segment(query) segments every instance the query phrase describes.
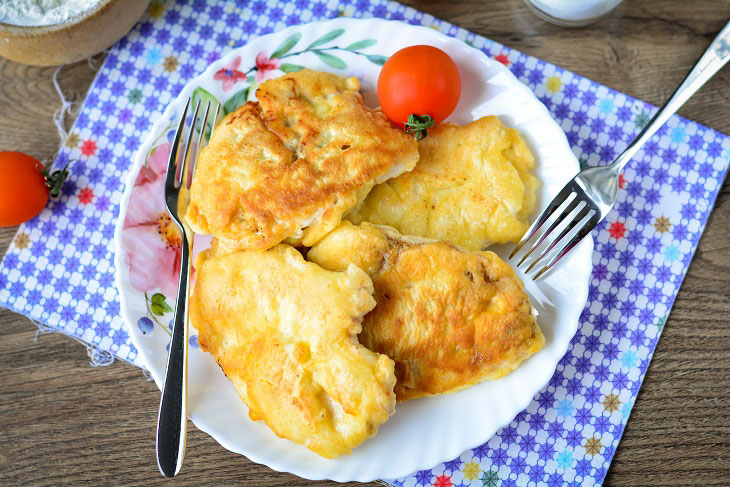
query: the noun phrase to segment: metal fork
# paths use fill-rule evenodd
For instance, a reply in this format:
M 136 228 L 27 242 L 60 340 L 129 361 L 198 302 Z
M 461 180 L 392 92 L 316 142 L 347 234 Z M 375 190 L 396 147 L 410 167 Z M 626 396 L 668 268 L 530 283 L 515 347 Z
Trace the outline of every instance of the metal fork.
M 195 154 L 191 154 L 191 146 L 198 120 L 200 101 L 196 104 L 192 117 L 189 130 L 184 130 L 191 99 L 188 99 L 174 137 L 167 169 L 165 185 L 165 200 L 168 213 L 179 229 L 182 236 L 181 251 L 180 277 L 174 316 L 174 320 L 164 383 L 159 410 L 156 440 L 157 461 L 160 472 L 166 477 L 175 476 L 180 470 L 184 458 L 187 424 L 187 365 L 188 343 L 188 285 L 191 273 L 190 255 L 193 241 L 193 233 L 186 229 L 180 217 L 187 206 L 187 191 L 190 187 L 197 157 L 204 142 L 211 102 L 208 103 L 202 116 Z M 221 105 L 217 105 L 211 132 L 217 121 Z M 184 154 L 179 158 L 181 142 L 184 146 Z M 187 160 L 192 161 L 186 173 Z
M 674 93 L 636 138 L 612 164 L 606 166 L 589 168 L 581 171 L 563 188 L 531 226 L 511 253 L 508 259 L 513 259 L 528 241 L 535 237 L 533 245 L 526 251 L 517 264 L 518 268 L 528 261 L 528 257 L 545 242 L 541 251 L 524 272 L 528 273 L 540 263 L 548 261 L 535 275 L 534 279 L 540 278 L 564 256 L 608 214 L 617 200 L 619 176 L 624 167 L 646 141 L 697 91 L 718 71 L 730 60 L 730 21 L 713 41 Z M 537 232 L 558 209 L 562 209 L 558 217 L 554 219 L 545 232 L 538 236 Z M 557 251 L 553 251 L 565 238 L 567 242 Z M 547 239 L 559 231 L 557 238 Z

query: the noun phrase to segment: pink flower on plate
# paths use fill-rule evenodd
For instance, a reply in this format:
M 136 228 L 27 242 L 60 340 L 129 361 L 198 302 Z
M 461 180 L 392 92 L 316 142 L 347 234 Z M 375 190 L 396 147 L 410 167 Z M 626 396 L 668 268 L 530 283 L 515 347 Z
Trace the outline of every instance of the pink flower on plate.
M 267 78 L 267 74 L 271 71 L 273 71 L 279 68 L 281 64 L 280 60 L 275 58 L 273 59 L 268 58 L 265 52 L 261 50 L 258 54 L 255 59 L 256 69 L 257 67 L 256 80 L 258 82 L 262 82 Z
M 222 86 L 224 91 L 230 90 L 236 82 L 241 81 L 246 79 L 246 74 L 238 69 L 241 63 L 241 57 L 237 56 L 231 63 L 230 65 L 219 70 L 214 75 L 214 79 L 217 80 L 222 81 Z
M 148 158 L 147 163 L 140 171 L 133 187 L 122 231 L 122 246 L 125 252 L 125 260 L 129 268 L 129 275 L 132 286 L 140 292 L 149 292 L 159 288 L 164 295 L 175 298 L 177 292 L 181 254 L 181 234 L 167 212 L 164 199 L 164 185 L 166 169 L 171 147 L 169 142 L 155 148 Z

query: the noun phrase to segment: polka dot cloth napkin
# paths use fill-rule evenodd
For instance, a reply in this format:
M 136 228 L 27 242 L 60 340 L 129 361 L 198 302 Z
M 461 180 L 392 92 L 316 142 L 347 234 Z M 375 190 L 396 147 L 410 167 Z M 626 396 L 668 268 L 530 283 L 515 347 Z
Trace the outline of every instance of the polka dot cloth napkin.
M 49 328 L 84 341 L 99 361 L 112 355 L 140 366 L 137 355 L 123 327 L 114 281 L 113 238 L 119 203 L 133 156 L 148 130 L 185 83 L 234 46 L 286 26 L 340 16 L 389 18 L 432 27 L 474 46 L 504 64 L 536 93 L 565 131 L 583 167 L 611 162 L 649 120 L 655 108 L 581 77 L 404 6 L 376 0 L 308 2 L 210 1 L 153 3 L 147 15 L 126 38 L 113 47 L 90 90 L 75 125 L 56 161 L 57 168 L 74 159 L 72 177 L 64 186 L 63 195 L 35 219 L 22 225 L 0 267 L 0 305 L 26 315 Z M 637 155 L 621 177 L 618 205 L 593 234 L 596 243 L 588 303 L 581 317 L 579 330 L 552 379 L 528 408 L 484 444 L 448 462 L 389 483 L 396 486 L 451 486 L 572 485 L 600 485 L 607 471 L 668 314 L 690 262 L 726 172 L 730 155 L 730 138 L 675 115 Z

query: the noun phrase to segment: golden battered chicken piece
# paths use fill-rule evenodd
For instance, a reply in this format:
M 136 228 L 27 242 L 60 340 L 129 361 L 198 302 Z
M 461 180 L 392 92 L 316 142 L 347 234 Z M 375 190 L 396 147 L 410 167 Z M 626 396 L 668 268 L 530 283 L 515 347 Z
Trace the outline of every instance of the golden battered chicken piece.
M 328 73 L 303 70 L 261 83 L 256 92 L 258 103 L 249 102 L 225 117 L 213 133 L 209 145 L 203 149 L 197 163 L 186 219 L 194 232 L 214 235 L 227 250 L 269 248 L 288 238 L 289 242 L 309 246 L 338 225 L 343 215 L 361 202 L 374 185 L 412 169 L 418 159 L 417 144 L 411 137 L 392 127 L 383 114 L 363 106 L 357 78 L 347 79 Z
M 536 191 L 540 183 L 531 173 L 535 161 L 516 129 L 505 128 L 495 116 L 487 116 L 464 126 L 445 123 L 429 131 L 426 138 L 418 142 L 420 159 L 414 170 L 374 187 L 362 206 L 347 217 L 355 223 L 368 222 L 392 226 L 404 234 L 449 241 L 473 250 L 481 250 L 495 243 L 518 242 L 528 227 L 528 217 L 536 205 Z
M 544 338 L 536 323 L 528 298 L 519 279 L 511 268 L 491 251 L 473 252 L 456 247 L 448 243 L 401 236 L 392 228 L 363 223 L 360 227 L 345 222 L 310 249 L 308 259 L 328 269 L 343 270 L 354 264 L 372 276 L 377 306 L 364 319 L 359 341 L 371 350 L 387 355 L 394 360 L 397 380 L 395 390 L 398 401 L 457 391 L 486 380 L 503 377 L 544 345 Z
M 264 420 L 277 435 L 303 445 L 324 457 L 333 458 L 346 453 L 373 435 L 394 411 L 395 397 L 393 390 L 395 379 L 393 361 L 384 355 L 374 353 L 357 343 L 362 317 L 375 306 L 371 279 L 354 265 L 341 272 L 332 272 L 305 261 L 294 248 L 281 244 L 267 251 L 240 251 L 223 255 L 214 248 L 203 252 L 196 262 L 196 282 L 190 305 L 191 322 L 198 330 L 200 347 L 213 355 L 248 407 L 251 420 Z

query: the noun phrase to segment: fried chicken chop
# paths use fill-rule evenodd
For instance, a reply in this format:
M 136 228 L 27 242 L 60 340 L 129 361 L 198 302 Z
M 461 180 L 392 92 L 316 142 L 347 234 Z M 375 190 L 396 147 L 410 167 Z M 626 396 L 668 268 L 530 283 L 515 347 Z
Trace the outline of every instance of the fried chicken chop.
M 368 222 L 392 226 L 404 234 L 449 241 L 473 250 L 481 250 L 494 243 L 518 242 L 528 227 L 528 217 L 536 205 L 536 191 L 540 183 L 531 173 L 534 166 L 534 159 L 517 130 L 505 127 L 495 116 L 484 117 L 465 126 L 443 123 L 429 132 L 426 138 L 418 142 L 420 158 L 414 170 L 376 186 L 366 198 L 363 205 L 347 217 L 355 223 Z
M 331 270 L 345 270 L 354 264 L 364 270 L 373 280 L 377 305 L 363 320 L 360 342 L 371 350 L 387 355 L 394 360 L 397 380 L 395 390 L 398 401 L 457 391 L 486 380 L 503 377 L 544 345 L 544 337 L 538 327 L 522 283 L 511 268 L 491 251 L 471 252 L 447 243 L 402 236 L 391 228 L 364 223 L 359 227 L 344 221 L 340 226 L 311 248 L 307 256 L 309 260 Z
M 240 251 L 221 255 L 215 248 L 203 252 L 197 262 L 196 282 L 190 305 L 191 322 L 198 330 L 200 347 L 213 355 L 248 407 L 251 420 L 264 420 L 277 435 L 303 445 L 324 457 L 331 458 L 347 453 L 374 434 L 394 411 L 395 397 L 393 390 L 395 379 L 393 361 L 384 355 L 372 352 L 358 343 L 362 317 L 374 307 L 372 282 L 366 274 L 355 266 L 346 267 L 342 272 L 331 272 L 307 261 L 292 247 L 282 244 L 266 251 Z
M 392 127 L 383 113 L 363 106 L 357 78 L 346 79 L 329 73 L 303 70 L 261 83 L 256 92 L 258 103 L 249 102 L 225 117 L 213 133 L 209 145 L 203 149 L 197 163 L 186 219 L 194 232 L 214 235 L 227 250 L 269 248 L 288 238 L 290 243 L 309 246 L 338 225 L 343 215 L 361 202 L 374 185 L 412 169 L 418 159 L 417 144 L 411 137 Z

